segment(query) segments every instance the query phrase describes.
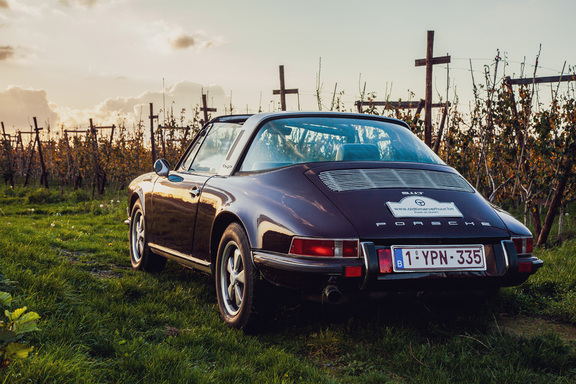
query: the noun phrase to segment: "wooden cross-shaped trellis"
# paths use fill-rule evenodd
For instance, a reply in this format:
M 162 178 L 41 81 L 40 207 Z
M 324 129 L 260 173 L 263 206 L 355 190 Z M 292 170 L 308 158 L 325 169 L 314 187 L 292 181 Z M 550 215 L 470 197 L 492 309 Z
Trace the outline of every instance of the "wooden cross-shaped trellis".
M 273 90 L 273 95 L 280 95 L 281 103 L 281 109 L 282 111 L 286 111 L 286 94 L 298 94 L 298 90 L 297 88 L 293 89 L 286 89 L 285 87 L 284 66 L 280 64 L 279 68 L 280 82 L 280 89 L 278 90 Z
M 209 108 L 207 105 L 207 95 L 203 93 L 202 96 L 202 106 L 200 109 L 204 114 L 204 119 L 203 124 L 206 124 L 209 120 L 208 112 L 217 112 L 217 109 L 215 108 Z
M 450 63 L 451 56 L 433 57 L 433 51 L 434 31 L 428 31 L 427 38 L 427 51 L 425 59 L 415 59 L 415 66 L 426 66 L 426 80 L 425 111 L 425 120 L 424 141 L 430 148 L 432 144 L 432 132 L 431 113 L 433 105 L 432 102 L 432 71 L 433 65 Z
M 394 108 L 397 118 L 400 118 L 399 109 L 416 109 L 413 120 L 413 124 L 416 124 L 421 112 L 425 105 L 425 101 L 421 98 L 419 102 L 411 101 L 356 101 L 355 103 L 358 113 L 363 113 L 363 106 L 367 105 L 371 107 L 390 107 Z M 448 101 L 444 103 L 434 103 L 430 106 L 433 108 L 443 108 L 443 113 L 442 118 L 436 139 L 433 147 L 431 146 L 435 153 L 438 153 L 445 123 L 448 109 L 452 105 Z

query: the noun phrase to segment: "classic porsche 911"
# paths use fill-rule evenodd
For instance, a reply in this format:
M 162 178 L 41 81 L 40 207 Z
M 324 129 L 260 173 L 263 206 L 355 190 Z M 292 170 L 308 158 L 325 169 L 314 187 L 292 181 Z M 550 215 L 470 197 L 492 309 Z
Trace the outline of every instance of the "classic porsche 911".
M 411 132 L 407 124 L 399 120 L 372 115 L 318 112 L 277 113 L 217 117 L 204 126 L 173 169 L 162 159 L 155 163 L 154 170 L 135 179 L 129 186 L 130 256 L 134 269 L 155 272 L 161 271 L 168 259 L 214 275 L 220 313 L 226 324 L 236 328 L 245 328 L 254 324 L 261 312 L 258 308 L 271 304 L 260 299 L 268 284 L 291 289 L 304 297 L 334 303 L 391 295 L 407 295 L 457 293 L 461 295 L 483 295 L 497 291 L 501 287 L 521 284 L 541 266 L 543 261 L 532 255 L 532 235 L 527 228 L 507 213 L 491 205 L 456 171 L 447 165 Z

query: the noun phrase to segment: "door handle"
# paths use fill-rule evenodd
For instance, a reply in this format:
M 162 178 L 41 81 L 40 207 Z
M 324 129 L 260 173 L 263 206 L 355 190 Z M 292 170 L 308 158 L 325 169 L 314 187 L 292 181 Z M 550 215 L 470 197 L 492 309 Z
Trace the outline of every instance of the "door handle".
M 195 198 L 199 196 L 201 191 L 197 186 L 194 186 L 189 192 L 192 198 Z

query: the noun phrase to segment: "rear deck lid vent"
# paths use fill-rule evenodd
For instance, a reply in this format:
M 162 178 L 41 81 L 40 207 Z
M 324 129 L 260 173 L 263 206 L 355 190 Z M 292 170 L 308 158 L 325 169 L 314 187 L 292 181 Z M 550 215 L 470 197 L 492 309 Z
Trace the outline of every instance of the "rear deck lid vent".
M 325 171 L 320 173 L 319 177 L 326 186 L 333 191 L 339 192 L 370 189 L 397 188 L 436 189 L 469 192 L 475 191 L 466 180 L 457 174 L 445 172 L 428 170 L 408 169 L 400 169 L 382 168 L 380 169 L 350 169 Z

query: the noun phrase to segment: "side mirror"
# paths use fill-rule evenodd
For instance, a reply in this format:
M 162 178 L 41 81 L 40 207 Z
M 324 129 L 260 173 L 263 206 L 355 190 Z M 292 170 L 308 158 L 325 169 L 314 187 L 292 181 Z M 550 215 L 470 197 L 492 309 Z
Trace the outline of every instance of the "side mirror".
M 158 159 L 154 164 L 154 170 L 156 174 L 162 177 L 168 177 L 170 169 L 170 166 L 167 160 L 163 159 Z

